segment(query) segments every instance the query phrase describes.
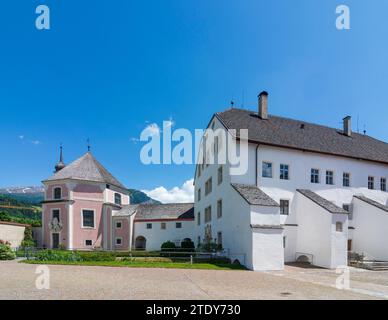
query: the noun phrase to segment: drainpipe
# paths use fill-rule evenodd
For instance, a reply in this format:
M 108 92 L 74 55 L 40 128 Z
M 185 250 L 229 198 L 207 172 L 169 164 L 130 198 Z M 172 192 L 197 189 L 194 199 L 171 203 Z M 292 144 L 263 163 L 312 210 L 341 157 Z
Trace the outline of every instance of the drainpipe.
M 258 149 L 260 145 L 258 144 L 257 144 L 255 156 L 256 161 L 255 172 L 255 177 L 256 187 L 258 187 Z

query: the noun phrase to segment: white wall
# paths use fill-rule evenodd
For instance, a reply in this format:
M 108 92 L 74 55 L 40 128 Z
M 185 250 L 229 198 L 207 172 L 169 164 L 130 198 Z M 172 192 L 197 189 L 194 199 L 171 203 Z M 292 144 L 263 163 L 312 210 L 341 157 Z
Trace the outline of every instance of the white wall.
M 295 255 L 297 251 L 296 249 L 297 245 L 297 226 L 284 226 L 283 236 L 287 239 L 285 240 L 284 257 L 284 261 L 287 262 L 294 262 L 295 260 Z
M 24 240 L 24 235 L 25 227 L 21 226 L 5 224 L 0 223 L 0 239 L 6 241 L 10 242 L 12 248 L 16 248 L 20 246 L 22 241 Z
M 252 239 L 245 239 L 245 232 L 252 233 L 246 226 L 249 222 L 250 210 L 248 205 L 241 198 L 236 198 L 235 193 L 229 183 L 255 184 L 278 203 L 280 199 L 290 200 L 290 210 L 289 215 L 280 215 L 280 222 L 285 228 L 282 236 L 286 236 L 285 261 L 294 261 L 296 252 L 302 249 L 302 245 L 309 237 L 308 227 L 314 229 L 317 221 L 308 217 L 304 219 L 306 213 L 303 204 L 300 209 L 295 201 L 296 189 L 309 189 L 340 207 L 344 204 L 351 204 L 354 194 L 362 194 L 381 203 L 388 203 L 388 193 L 379 190 L 381 177 L 388 177 L 388 165 L 365 161 L 296 150 L 261 145 L 257 148 L 257 144 L 249 144 L 248 153 L 248 171 L 245 175 L 229 176 L 230 165 L 224 165 L 224 181 L 219 187 L 217 183 L 217 173 L 218 165 L 212 165 L 205 167 L 200 177 L 195 176 L 195 217 L 201 211 L 201 223 L 199 227 L 195 222 L 197 236 L 204 237 L 205 224 L 204 219 L 204 211 L 207 206 L 212 205 L 212 219 L 211 224 L 214 239 L 219 231 L 223 232 L 223 246 L 231 251 L 242 251 L 246 256 L 247 264 L 252 264 Z M 334 216 L 328 216 L 322 208 L 314 206 L 310 208 L 317 217 L 318 222 L 321 218 L 326 225 L 324 234 L 318 230 L 317 243 L 306 243 L 304 248 L 314 252 L 320 256 L 321 264 L 330 267 L 343 263 L 347 252 L 347 242 L 343 240 L 347 233 L 347 221 L 343 236 L 332 232 L 334 226 L 331 220 Z M 262 161 L 267 161 L 273 163 L 273 178 L 262 178 Z M 289 180 L 280 180 L 279 164 L 289 164 Z M 320 183 L 314 184 L 310 182 L 311 168 L 320 169 Z M 217 199 L 222 199 L 224 205 L 223 216 L 220 220 L 216 218 Z M 211 175 L 213 179 L 213 191 L 209 196 L 204 195 L 206 181 Z M 326 170 L 334 171 L 334 185 L 326 185 Z M 350 172 L 350 187 L 342 187 L 342 176 L 344 172 Z M 375 190 L 367 190 L 368 176 L 375 176 Z M 258 213 L 258 220 L 265 221 L 270 221 L 270 216 Z M 223 128 L 222 124 L 215 118 L 215 129 Z M 202 200 L 198 201 L 197 196 L 198 188 L 201 188 Z M 307 228 L 299 236 L 301 223 Z M 323 245 L 319 239 L 320 235 L 325 239 Z M 334 245 L 334 251 L 326 249 Z
M 335 268 L 341 265 L 346 265 L 347 257 L 347 252 L 346 248 L 347 244 L 347 215 L 343 214 L 333 214 L 329 212 L 301 194 L 297 192 L 295 197 L 298 213 L 298 224 L 297 244 L 296 249 L 298 254 L 312 255 L 314 265 L 326 268 Z M 340 233 L 335 231 L 337 221 L 343 222 L 343 231 Z
M 252 265 L 251 269 L 258 271 L 279 270 L 283 270 L 284 266 L 283 232 L 283 229 L 264 229 L 256 228 L 252 230 Z
M 171 241 L 173 242 L 177 241 L 180 243 L 184 238 L 189 238 L 193 241 L 195 240 L 194 237 L 194 221 L 159 221 L 139 222 L 135 220 L 134 225 L 134 239 L 133 247 L 135 244 L 136 239 L 138 236 L 142 236 L 146 238 L 146 251 L 159 251 L 163 243 L 167 241 Z M 152 229 L 147 229 L 146 227 L 147 223 L 152 223 Z M 161 223 L 166 222 L 166 229 L 161 229 Z M 182 224 L 182 228 L 176 228 L 176 223 L 178 222 Z
M 255 185 L 255 179 L 252 170 L 254 170 L 255 163 L 249 162 L 250 170 L 247 174 L 241 177 L 237 176 L 230 176 L 230 164 L 223 164 L 223 182 L 218 186 L 218 171 L 219 165 L 215 164 L 207 166 L 205 165 L 200 177 L 197 176 L 195 180 L 195 201 L 196 233 L 203 241 L 205 234 L 205 229 L 207 225 L 211 226 L 213 240 L 217 237 L 217 232 L 222 232 L 223 243 L 223 248 L 227 250 L 232 260 L 236 259 L 249 268 L 255 270 L 278 270 L 283 268 L 284 259 L 283 246 L 283 238 L 281 229 L 252 229 L 250 224 L 267 225 L 280 225 L 280 221 L 279 208 L 275 207 L 250 206 L 242 196 L 231 186 L 231 182 L 242 182 Z M 205 182 L 212 176 L 213 184 L 212 191 L 209 195 L 205 196 Z M 208 206 L 212 206 L 212 218 L 210 222 L 204 223 L 205 214 L 205 210 Z M 217 201 L 222 199 L 223 207 L 223 213 L 221 218 L 217 218 Z M 215 129 L 223 128 L 216 118 L 215 118 Z M 201 188 L 201 200 L 198 202 L 198 189 Z M 201 211 L 201 222 L 198 226 L 198 212 Z M 245 176 L 249 181 L 243 181 Z M 224 141 L 223 145 L 224 149 L 226 145 Z
M 388 261 L 388 212 L 384 211 L 361 200 L 354 198 L 353 201 L 353 217 L 355 229 L 353 231 L 353 252 L 364 254 L 368 259 Z

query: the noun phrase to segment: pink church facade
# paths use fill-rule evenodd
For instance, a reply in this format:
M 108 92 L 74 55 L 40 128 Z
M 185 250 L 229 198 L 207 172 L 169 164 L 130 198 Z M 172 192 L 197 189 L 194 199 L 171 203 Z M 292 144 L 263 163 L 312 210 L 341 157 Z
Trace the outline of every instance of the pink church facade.
M 43 181 L 45 188 L 45 198 L 43 202 L 42 219 L 42 231 L 43 247 L 51 249 L 84 250 L 130 250 L 134 249 L 147 250 L 159 250 L 162 243 L 166 241 L 173 241 L 178 244 L 184 239 L 193 239 L 194 225 L 194 204 L 151 204 L 131 205 L 129 191 L 98 162 L 90 152 L 68 165 L 63 164 L 62 149 L 61 150 L 60 162 L 56 165 L 54 175 Z
M 57 165 L 55 175 L 44 181 L 45 191 L 45 197 L 42 216 L 43 224 L 43 245 L 47 248 L 63 248 L 71 250 L 85 250 L 103 248 L 104 236 L 108 237 L 109 233 L 103 231 L 110 228 L 108 219 L 103 217 L 110 215 L 112 211 L 130 203 L 128 190 L 104 169 L 89 152 L 68 166 Z

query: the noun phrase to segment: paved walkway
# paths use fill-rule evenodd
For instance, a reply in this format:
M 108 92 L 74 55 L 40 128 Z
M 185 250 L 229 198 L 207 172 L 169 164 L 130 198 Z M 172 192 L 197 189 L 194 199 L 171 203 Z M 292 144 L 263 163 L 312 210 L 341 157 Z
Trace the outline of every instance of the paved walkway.
M 349 267 L 349 291 L 356 293 L 360 293 L 369 295 L 378 298 L 388 299 L 388 271 L 373 271 L 362 269 Z M 286 265 L 284 271 L 274 272 L 270 272 L 270 274 L 306 282 L 335 287 L 338 275 L 335 270 L 331 270 L 315 267 L 301 267 L 301 265 L 293 264 Z
M 365 299 L 378 298 L 360 293 L 340 290 L 329 286 L 292 278 L 292 277 L 276 274 L 246 271 L 185 270 L 181 269 L 158 269 L 103 267 L 75 266 L 49 266 L 50 274 L 50 290 L 40 290 L 36 289 L 35 281 L 39 275 L 35 274 L 37 266 L 10 261 L 0 261 L 0 299 L 142 299 Z

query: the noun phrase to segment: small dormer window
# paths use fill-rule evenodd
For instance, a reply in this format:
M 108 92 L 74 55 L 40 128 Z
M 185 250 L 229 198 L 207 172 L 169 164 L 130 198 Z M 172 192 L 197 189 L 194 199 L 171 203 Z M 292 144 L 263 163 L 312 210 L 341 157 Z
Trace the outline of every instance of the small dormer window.
M 115 199 L 115 204 L 117 205 L 121 205 L 122 203 L 122 199 L 121 194 L 117 193 L 116 192 L 114 197 Z
M 57 200 L 62 198 L 62 189 L 60 187 L 56 187 L 55 189 L 54 187 L 54 199 Z

